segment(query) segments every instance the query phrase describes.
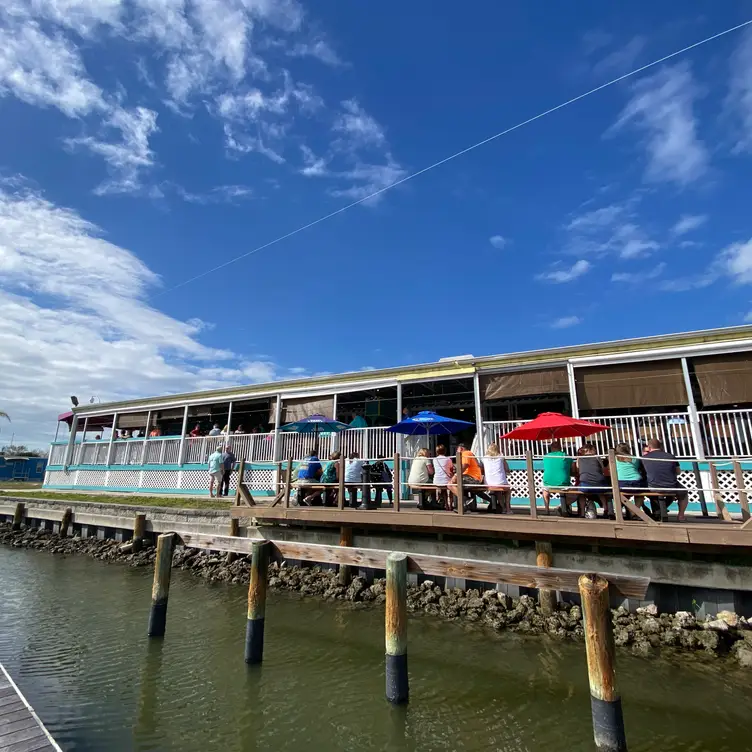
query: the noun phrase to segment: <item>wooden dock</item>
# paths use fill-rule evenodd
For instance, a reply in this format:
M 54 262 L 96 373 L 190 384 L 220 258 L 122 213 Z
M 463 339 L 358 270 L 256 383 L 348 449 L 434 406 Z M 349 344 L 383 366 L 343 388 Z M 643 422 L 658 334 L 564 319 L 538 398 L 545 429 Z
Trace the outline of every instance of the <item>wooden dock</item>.
M 56 743 L 12 679 L 6 669 L 0 663 L 0 752 L 61 752 L 61 748 Z

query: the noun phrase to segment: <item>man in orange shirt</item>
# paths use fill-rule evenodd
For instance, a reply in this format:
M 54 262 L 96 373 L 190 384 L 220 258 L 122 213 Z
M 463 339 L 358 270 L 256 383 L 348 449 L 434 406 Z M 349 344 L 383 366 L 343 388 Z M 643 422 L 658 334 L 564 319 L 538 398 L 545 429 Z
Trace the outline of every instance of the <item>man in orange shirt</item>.
M 478 485 L 482 483 L 483 475 L 481 467 L 474 454 L 463 444 L 459 444 L 457 448 L 461 458 L 461 468 L 463 487 L 474 485 Z M 449 489 L 456 498 L 457 495 L 457 476 L 456 471 L 448 486 Z

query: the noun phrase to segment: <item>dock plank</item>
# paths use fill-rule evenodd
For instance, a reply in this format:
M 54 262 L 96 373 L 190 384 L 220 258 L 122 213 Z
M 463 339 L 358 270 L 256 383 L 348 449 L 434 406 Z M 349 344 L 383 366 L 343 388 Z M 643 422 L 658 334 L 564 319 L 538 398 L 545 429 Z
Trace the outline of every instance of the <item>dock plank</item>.
M 0 752 L 61 752 L 60 748 L 49 733 L 33 709 L 12 679 L 4 666 L 0 663 Z

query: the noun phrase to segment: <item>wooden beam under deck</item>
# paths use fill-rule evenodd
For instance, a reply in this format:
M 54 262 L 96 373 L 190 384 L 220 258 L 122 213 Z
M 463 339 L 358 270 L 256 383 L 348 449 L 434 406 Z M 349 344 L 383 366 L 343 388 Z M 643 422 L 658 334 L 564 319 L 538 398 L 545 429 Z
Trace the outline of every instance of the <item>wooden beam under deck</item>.
M 647 524 L 643 522 L 618 522 L 606 520 L 589 520 L 554 517 L 539 517 L 535 519 L 521 515 L 456 514 L 444 511 L 408 510 L 397 512 L 390 510 L 368 510 L 317 508 L 285 508 L 257 506 L 253 508 L 232 507 L 231 514 L 238 517 L 252 517 L 262 521 L 291 524 L 340 525 L 352 525 L 362 528 L 379 528 L 400 529 L 413 532 L 469 533 L 473 534 L 484 533 L 531 539 L 579 539 L 591 542 L 656 543 L 747 548 L 752 550 L 752 528 L 743 529 L 741 523 L 718 523 L 699 520 L 687 523 L 673 523 Z

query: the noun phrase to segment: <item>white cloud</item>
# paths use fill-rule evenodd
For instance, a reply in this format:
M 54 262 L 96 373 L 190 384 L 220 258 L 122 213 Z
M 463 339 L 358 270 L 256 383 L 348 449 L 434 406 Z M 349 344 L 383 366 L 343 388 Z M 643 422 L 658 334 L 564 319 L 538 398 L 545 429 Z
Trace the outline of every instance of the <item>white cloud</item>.
M 741 41 L 731 59 L 731 75 L 727 107 L 738 122 L 734 149 L 741 152 L 752 152 L 752 32 L 747 28 L 742 35 Z
M 652 182 L 672 182 L 684 187 L 705 175 L 709 166 L 709 155 L 697 132 L 697 124 L 693 110 L 694 102 L 699 93 L 689 68 L 685 63 L 671 67 L 666 67 L 654 75 L 643 78 L 632 87 L 632 97 L 611 130 L 619 130 L 630 124 L 635 125 L 645 136 L 644 143 L 647 153 L 646 179 Z
M 655 279 L 662 275 L 666 268 L 666 264 L 662 262 L 650 269 L 639 272 L 616 272 L 612 274 L 611 281 L 616 283 L 639 284 Z
M 645 38 L 641 36 L 635 36 L 631 40 L 621 47 L 614 50 L 593 65 L 593 72 L 596 76 L 617 75 L 626 73 L 635 68 L 640 57 L 645 49 L 647 42 Z
M 556 267 L 545 273 L 540 274 L 537 278 L 540 280 L 559 284 L 574 281 L 588 272 L 592 266 L 587 260 L 581 259 L 574 263 L 571 267 Z
M 226 203 L 235 203 L 241 200 L 246 200 L 253 197 L 253 190 L 245 186 L 239 185 L 227 185 L 215 186 L 208 191 L 203 193 L 194 193 L 177 184 L 168 183 L 161 186 L 167 189 L 171 189 L 186 202 L 195 204 L 204 205 Z
M 154 165 L 154 154 L 149 145 L 150 136 L 158 129 L 156 124 L 157 116 L 155 111 L 142 107 L 129 110 L 118 107 L 112 110 L 104 125 L 108 128 L 120 131 L 121 139 L 115 142 L 95 138 L 90 136 L 67 140 L 71 147 L 83 147 L 104 158 L 108 165 L 112 177 L 96 190 L 100 193 L 127 193 L 135 191 L 140 187 L 140 175 L 143 170 L 150 168 Z
M 391 156 L 387 155 L 385 164 L 357 163 L 350 169 L 337 173 L 337 177 L 344 178 L 354 183 L 348 188 L 333 189 L 329 191 L 331 195 L 356 200 L 360 200 L 372 196 L 368 203 L 375 204 L 381 199 L 380 195 L 373 195 L 405 177 L 407 173 L 401 166 L 392 160 Z
M 672 228 L 670 233 L 675 237 L 680 237 L 701 227 L 707 220 L 707 215 L 682 215 L 680 218 Z
M 291 57 L 311 57 L 316 59 L 325 64 L 336 67 L 344 64 L 340 58 L 327 41 L 320 37 L 310 41 L 297 43 L 288 53 Z
M 495 249 L 502 250 L 507 245 L 509 241 L 501 235 L 494 235 L 489 238 L 489 242 Z
M 752 284 L 752 237 L 749 241 L 735 243 L 730 245 L 719 254 L 718 261 L 719 268 L 737 284 Z
M 556 319 L 550 324 L 551 328 L 556 329 L 560 329 L 569 328 L 577 325 L 583 322 L 580 317 L 573 315 L 569 316 L 564 316 Z
M 38 194 L 0 186 L 0 352 L 12 368 L 5 368 L 0 383 L 0 407 L 10 413 L 17 439 L 24 443 L 41 443 L 54 431 L 56 415 L 68 407 L 68 395 L 98 396 L 102 401 L 268 380 L 287 373 L 263 356 L 247 357 L 201 344 L 197 336 L 210 325 L 198 319 L 179 321 L 154 308 L 146 300 L 146 293 L 160 282 L 157 276 L 132 253 L 104 239 L 99 229 L 71 210 L 55 206 Z
M 342 101 L 343 110 L 334 125 L 334 130 L 344 135 L 348 146 L 353 148 L 373 146 L 378 147 L 386 144 L 386 137 L 383 129 L 377 121 L 365 111 L 355 99 Z

